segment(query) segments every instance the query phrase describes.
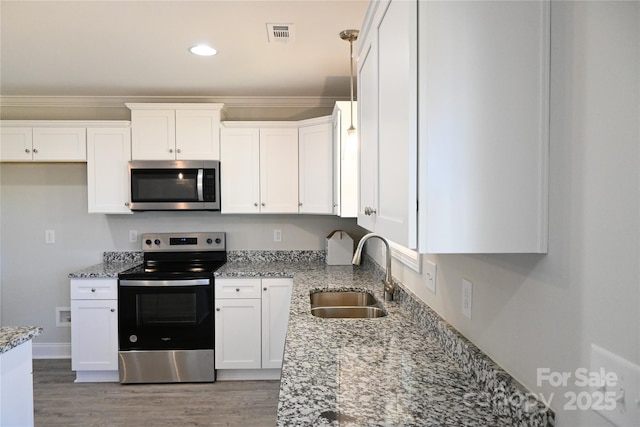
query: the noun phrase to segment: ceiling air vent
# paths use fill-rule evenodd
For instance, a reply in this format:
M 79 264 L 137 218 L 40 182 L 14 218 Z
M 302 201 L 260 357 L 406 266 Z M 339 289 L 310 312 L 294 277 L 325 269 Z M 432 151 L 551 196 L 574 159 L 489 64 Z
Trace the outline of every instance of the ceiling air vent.
M 288 43 L 293 41 L 294 33 L 294 24 L 271 24 L 267 23 L 268 36 L 269 42 L 272 43 L 276 42 L 279 43 Z

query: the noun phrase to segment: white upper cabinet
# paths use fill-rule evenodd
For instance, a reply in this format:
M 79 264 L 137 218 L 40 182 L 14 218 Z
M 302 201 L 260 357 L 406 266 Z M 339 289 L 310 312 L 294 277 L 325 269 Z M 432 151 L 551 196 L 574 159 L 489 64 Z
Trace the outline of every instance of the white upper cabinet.
M 133 212 L 129 208 L 129 185 L 128 162 L 131 158 L 131 144 L 130 127 L 126 125 L 121 127 L 97 128 L 87 128 L 87 174 L 88 196 L 88 213 L 130 214 Z
M 50 121 L 36 122 L 22 121 L 18 122 L 4 121 L 0 130 L 0 161 L 7 162 L 22 162 L 26 161 L 49 162 L 86 162 L 86 128 L 81 126 L 74 126 L 69 122 L 54 122 Z
M 358 216 L 358 146 L 357 133 L 358 129 L 357 120 L 357 102 L 353 102 L 353 117 L 351 117 L 351 102 L 345 101 L 336 101 L 332 117 L 333 158 L 333 167 L 334 175 L 333 182 L 334 186 L 333 197 L 333 213 L 341 217 L 354 218 Z M 352 135 L 348 135 L 348 130 L 351 125 L 352 121 L 357 132 Z
M 219 131 L 223 104 L 191 103 L 184 104 L 125 104 L 131 109 L 132 127 L 132 159 L 137 160 L 219 160 L 220 154 Z
M 358 62 L 360 154 L 360 200 L 358 224 L 396 242 L 424 253 L 544 253 L 547 249 L 547 188 L 550 10 L 548 1 L 512 2 L 495 1 L 467 2 L 385 0 L 371 3 L 362 27 Z
M 231 128 L 223 126 L 221 130 L 221 176 L 221 213 L 260 213 L 260 134 L 258 128 Z
M 330 116 L 325 118 L 308 120 L 300 123 L 299 138 L 299 212 L 303 214 L 334 214 L 333 182 L 334 178 L 333 161 L 333 143 L 332 138 L 333 128 Z
M 266 128 L 260 129 L 260 178 L 261 212 L 266 213 L 298 213 L 298 129 L 294 127 L 284 127 L 282 128 Z
M 221 136 L 221 213 L 298 213 L 298 129 L 285 122 L 272 123 L 262 122 L 227 122 L 222 125 Z

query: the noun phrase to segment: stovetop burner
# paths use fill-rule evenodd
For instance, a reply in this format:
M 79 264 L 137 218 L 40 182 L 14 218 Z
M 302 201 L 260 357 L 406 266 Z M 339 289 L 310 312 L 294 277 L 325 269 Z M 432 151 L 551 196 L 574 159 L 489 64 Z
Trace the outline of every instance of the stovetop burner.
M 120 279 L 149 279 L 198 278 L 211 277 L 216 270 L 226 263 L 226 235 L 222 232 L 208 232 L 204 233 L 159 233 L 142 235 L 143 249 L 143 264 L 132 268 L 119 274 Z

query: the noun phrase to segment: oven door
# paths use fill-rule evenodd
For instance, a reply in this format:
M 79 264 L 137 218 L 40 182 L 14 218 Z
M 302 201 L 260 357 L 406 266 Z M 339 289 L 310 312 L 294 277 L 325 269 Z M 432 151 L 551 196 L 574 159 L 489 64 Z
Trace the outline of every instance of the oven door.
M 193 350 L 214 348 L 213 277 L 200 279 L 172 280 L 119 280 L 118 319 L 119 347 L 120 351 L 141 350 Z

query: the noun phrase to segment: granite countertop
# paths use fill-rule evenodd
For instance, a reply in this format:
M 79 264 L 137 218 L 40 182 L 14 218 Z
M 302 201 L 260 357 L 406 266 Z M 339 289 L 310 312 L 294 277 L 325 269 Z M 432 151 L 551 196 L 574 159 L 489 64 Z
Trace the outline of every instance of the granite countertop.
M 43 329 L 41 327 L 21 326 L 4 326 L 0 328 L 0 354 L 4 353 L 14 348 L 23 343 L 28 341 L 41 334 Z
M 538 402 L 528 401 L 527 411 L 514 396 L 530 398 L 524 389 L 441 319 L 434 319 L 435 312 L 424 314 L 425 307 L 400 284 L 396 293 L 397 301 L 385 303 L 382 291 L 381 272 L 363 267 L 343 266 L 329 266 L 319 261 L 303 262 L 274 262 L 228 263 L 215 274 L 220 277 L 294 277 L 294 282 L 282 372 L 277 425 L 282 426 L 384 426 L 392 425 L 479 426 L 552 425 L 554 414 Z M 386 311 L 387 317 L 372 319 L 323 319 L 310 315 L 309 294 L 322 289 L 363 290 L 373 293 Z
M 103 262 L 68 274 L 68 278 L 117 278 L 119 273 L 136 266 L 142 263 L 142 252 L 103 252 Z

